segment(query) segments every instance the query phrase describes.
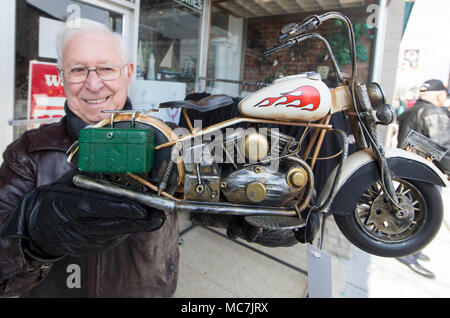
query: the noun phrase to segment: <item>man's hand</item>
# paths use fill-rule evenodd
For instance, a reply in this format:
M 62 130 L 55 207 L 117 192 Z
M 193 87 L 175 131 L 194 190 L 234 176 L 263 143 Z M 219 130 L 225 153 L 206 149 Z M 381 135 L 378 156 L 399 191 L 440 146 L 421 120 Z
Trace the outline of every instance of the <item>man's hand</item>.
M 1 237 L 6 238 L 20 238 L 28 240 L 32 250 L 30 252 L 46 257 L 57 257 L 65 255 L 80 256 L 94 255 L 102 252 L 118 244 L 131 233 L 156 230 L 162 226 L 165 220 L 165 215 L 162 211 L 156 210 L 149 211 L 137 203 L 124 199 L 79 188 L 72 183 L 73 171 L 63 177 L 53 184 L 36 188 L 27 194 L 13 212 L 1 231 Z

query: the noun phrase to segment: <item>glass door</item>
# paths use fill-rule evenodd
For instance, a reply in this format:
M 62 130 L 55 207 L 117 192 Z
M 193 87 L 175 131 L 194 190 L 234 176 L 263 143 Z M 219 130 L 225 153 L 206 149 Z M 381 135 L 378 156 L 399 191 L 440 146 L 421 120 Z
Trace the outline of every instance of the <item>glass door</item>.
M 199 51 L 199 42 L 203 1 L 155 0 L 140 0 L 140 6 L 138 47 L 136 65 L 136 78 L 133 102 L 134 108 L 157 108 L 159 103 L 171 100 L 183 100 L 187 94 L 195 91 Z M 165 121 L 178 123 L 180 113 L 179 109 L 161 109 L 153 115 Z
M 207 83 L 206 87 L 207 91 L 213 94 L 227 94 L 231 96 L 236 96 L 240 95 L 243 86 L 238 83 L 241 77 L 241 64 L 243 48 L 243 41 L 244 19 L 232 15 L 228 12 L 223 11 L 220 7 L 212 6 L 209 54 L 207 73 Z

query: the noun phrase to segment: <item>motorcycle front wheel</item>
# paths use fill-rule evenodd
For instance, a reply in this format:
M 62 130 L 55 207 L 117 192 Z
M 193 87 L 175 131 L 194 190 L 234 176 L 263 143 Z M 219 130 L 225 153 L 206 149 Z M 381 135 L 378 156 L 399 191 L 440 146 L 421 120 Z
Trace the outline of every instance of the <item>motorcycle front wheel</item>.
M 437 186 L 419 181 L 394 178 L 394 186 L 402 209 L 394 211 L 390 201 L 385 192 L 380 181 L 373 184 L 361 195 L 352 215 L 335 215 L 334 217 L 337 225 L 347 239 L 359 248 L 371 254 L 386 257 L 399 257 L 412 254 L 421 250 L 430 243 L 438 232 L 443 220 L 443 205 L 441 195 Z

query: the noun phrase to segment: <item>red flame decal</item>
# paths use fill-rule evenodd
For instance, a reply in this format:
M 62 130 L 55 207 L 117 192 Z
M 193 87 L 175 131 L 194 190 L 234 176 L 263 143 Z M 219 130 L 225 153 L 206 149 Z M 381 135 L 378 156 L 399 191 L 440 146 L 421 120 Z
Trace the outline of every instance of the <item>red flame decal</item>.
M 281 93 L 281 97 L 270 97 L 263 100 L 258 103 L 253 107 L 264 107 L 282 105 L 289 107 L 303 108 L 304 110 L 312 111 L 316 110 L 319 106 L 320 102 L 320 93 L 315 87 L 311 86 L 302 86 L 290 91 L 285 93 Z M 306 105 L 312 105 L 312 108 L 304 108 Z

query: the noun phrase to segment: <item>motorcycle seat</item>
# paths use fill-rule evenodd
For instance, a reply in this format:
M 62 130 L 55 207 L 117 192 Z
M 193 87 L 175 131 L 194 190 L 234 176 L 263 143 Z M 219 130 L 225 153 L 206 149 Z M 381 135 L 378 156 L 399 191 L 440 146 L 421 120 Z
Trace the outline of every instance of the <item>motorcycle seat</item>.
M 211 95 L 197 101 L 188 100 L 178 101 L 171 101 L 160 103 L 159 108 L 182 108 L 193 109 L 197 111 L 204 112 L 210 111 L 216 109 L 223 107 L 228 106 L 234 103 L 233 99 L 227 95 Z

